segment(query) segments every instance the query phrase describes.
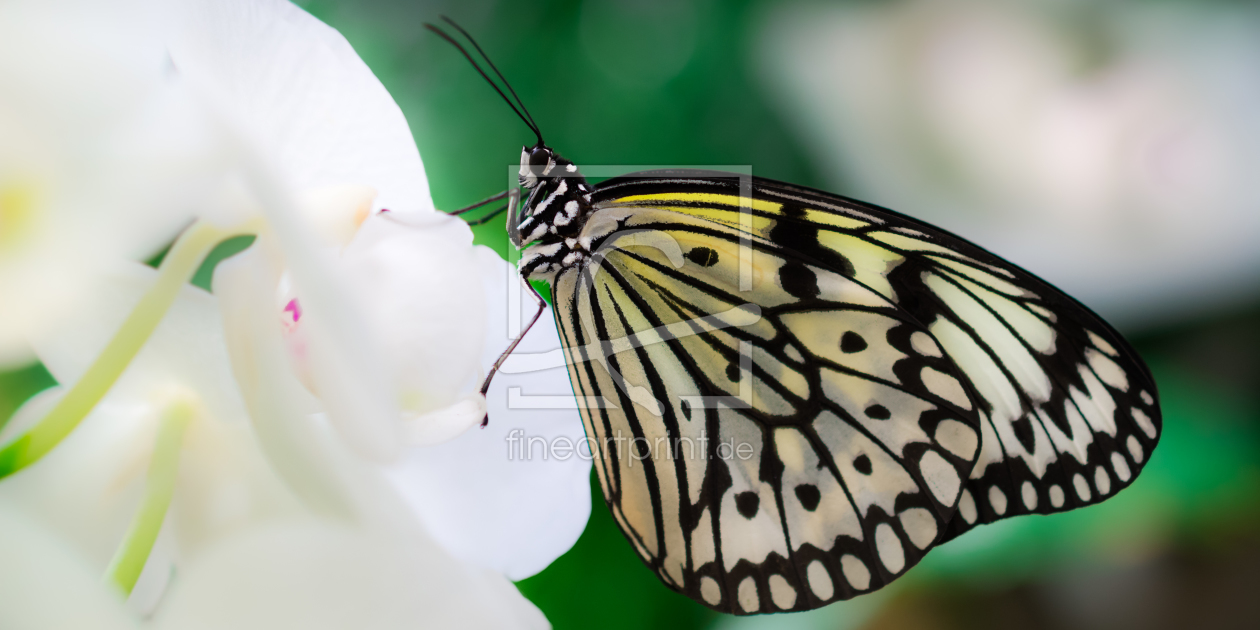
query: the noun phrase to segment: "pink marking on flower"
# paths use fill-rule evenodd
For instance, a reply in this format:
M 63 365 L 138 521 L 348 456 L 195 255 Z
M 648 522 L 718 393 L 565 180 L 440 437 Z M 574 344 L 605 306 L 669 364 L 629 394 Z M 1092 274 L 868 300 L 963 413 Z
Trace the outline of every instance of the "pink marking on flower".
M 387 208 L 381 208 L 379 212 L 380 213 L 387 213 L 391 211 Z
M 302 311 L 297 298 L 290 300 L 283 310 L 286 313 L 290 313 L 292 318 L 291 321 L 294 323 L 298 322 L 302 316 Z

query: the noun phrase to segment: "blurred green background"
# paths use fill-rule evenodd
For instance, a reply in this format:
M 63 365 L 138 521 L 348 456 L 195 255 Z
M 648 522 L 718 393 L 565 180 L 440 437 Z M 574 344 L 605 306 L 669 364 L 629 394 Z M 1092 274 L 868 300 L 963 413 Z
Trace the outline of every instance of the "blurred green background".
M 1090 253 L 1063 242 L 1059 256 L 1030 270 L 1063 285 L 1116 323 L 1148 361 L 1160 386 L 1165 426 L 1162 441 L 1140 479 L 1120 496 L 1089 510 L 1050 517 L 1028 517 L 981 528 L 933 552 L 909 575 L 885 591 L 809 613 L 746 619 L 723 618 L 662 586 L 638 560 L 615 526 L 596 487 L 592 517 L 578 545 L 543 572 L 518 584 L 557 628 L 1107 628 L 1254 627 L 1260 616 L 1260 324 L 1260 264 L 1226 250 L 1201 267 L 1193 251 L 1152 238 L 1134 245 L 1126 235 L 1182 220 L 1225 232 L 1253 229 L 1243 218 L 1260 216 L 1260 207 L 1228 173 L 1256 155 L 1226 151 L 1175 169 L 1209 168 L 1173 204 L 1159 188 L 1147 196 L 1124 162 L 1137 119 L 1105 99 L 1145 76 L 1163 77 L 1141 106 L 1168 102 L 1161 95 L 1193 92 L 1197 99 L 1174 112 L 1191 134 L 1254 96 L 1250 86 L 1230 82 L 1227 66 L 1260 68 L 1246 44 L 1214 56 L 1193 53 L 1223 37 L 1260 38 L 1252 10 L 1234 2 L 969 2 L 926 11 L 906 2 L 805 3 L 684 1 L 405 2 L 394 0 L 315 0 L 298 4 L 342 32 L 398 102 L 412 127 L 438 208 L 458 208 L 504 189 L 506 171 L 533 136 L 454 49 L 420 26 L 445 13 L 474 34 L 529 107 L 549 144 L 580 165 L 751 165 L 754 174 L 897 205 L 902 212 L 940 222 L 1001 253 L 1019 249 L 1019 229 L 1046 224 L 1042 234 L 1088 224 L 1094 247 L 1124 252 L 1114 260 L 1169 260 L 1185 273 L 1165 279 L 1164 266 L 1137 264 L 1131 277 L 1106 272 L 1124 265 L 1099 263 L 1096 273 L 1076 275 L 1069 263 Z M 1117 135 L 1119 167 L 1091 166 L 1085 174 L 1125 179 L 1098 198 L 1082 197 L 1090 215 L 1081 224 L 1080 205 L 1021 204 L 1019 199 L 1045 197 L 992 184 L 1013 178 L 1008 171 L 954 173 L 971 135 L 939 132 L 972 110 L 924 96 L 946 92 L 902 90 L 913 111 L 881 111 L 889 119 L 866 124 L 860 100 L 894 80 L 910 88 L 940 80 L 913 63 L 880 56 L 913 52 L 930 67 L 956 50 L 916 46 L 944 21 L 971 15 L 959 41 L 1033 42 L 1029 59 L 1056 58 L 1045 42 L 1067 46 L 1065 75 L 1080 84 L 1122 87 L 1091 90 L 1055 137 Z M 0 419 L 52 380 L 42 367 L 0 374 Z M 881 44 L 900 43 L 890 50 L 826 34 L 827 20 L 870 25 Z M 1020 66 L 1012 54 L 996 85 L 1026 81 L 1056 64 Z M 1218 70 L 1235 92 L 1198 90 L 1176 79 Z M 508 254 L 501 221 L 476 228 L 477 240 Z M 1060 97 L 1054 90 L 1029 88 L 1022 105 L 1034 111 Z M 968 67 L 956 79 L 980 83 L 968 94 L 985 101 L 985 67 Z M 1229 23 L 1233 31 L 1176 28 L 1179 19 Z M 994 149 L 1017 163 L 1026 148 L 1014 142 Z M 871 185 L 863 156 L 869 154 L 885 181 Z M 999 209 L 1003 204 L 1026 207 L 1018 225 Z M 980 215 L 957 210 L 973 198 Z M 978 117 L 997 124 L 1006 109 Z M 1225 214 L 1199 220 L 1215 207 Z

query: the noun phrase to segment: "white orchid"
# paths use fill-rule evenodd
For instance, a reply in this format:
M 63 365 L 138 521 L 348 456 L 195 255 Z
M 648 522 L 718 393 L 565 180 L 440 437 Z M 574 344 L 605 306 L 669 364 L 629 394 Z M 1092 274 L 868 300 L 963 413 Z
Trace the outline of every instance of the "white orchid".
M 398 108 L 340 35 L 286 2 L 183 2 L 161 19 L 173 80 L 196 106 L 182 131 L 212 186 L 198 188 L 190 206 L 202 219 L 183 234 L 156 272 L 110 252 L 75 297 L 81 307 L 61 311 L 49 333 L 30 337 L 39 357 L 63 385 L 30 401 L 4 430 L 11 439 L 0 454 L 10 478 L 0 481 L 0 508 L 25 514 L 0 524 L 30 539 L 29 518 L 56 535 L 69 573 L 94 568 L 130 594 L 133 609 L 152 610 L 154 627 L 271 627 L 280 618 L 309 627 L 413 627 L 420 619 L 433 625 L 536 626 L 546 621 L 503 577 L 518 579 L 539 571 L 575 542 L 589 512 L 589 461 L 510 461 L 502 435 L 513 429 L 581 440 L 574 410 L 503 414 L 505 384 L 556 395 L 568 389 L 565 373 L 508 375 L 490 393 L 491 428 L 468 431 L 488 408 L 475 389 L 488 364 L 506 345 L 506 264 L 485 248 L 474 248 L 465 224 L 433 212 L 419 156 Z M 252 249 L 219 266 L 212 295 L 184 284 L 211 246 L 230 234 L 258 234 Z M 544 324 L 527 339 L 524 350 L 558 348 L 554 328 Z M 0 593 L 1 610 L 22 591 Z
M 26 338 L 42 333 L 50 322 L 49 314 L 74 308 L 76 295 L 91 283 L 98 262 L 115 257 L 141 258 L 154 254 L 188 215 L 187 196 L 175 193 L 195 188 L 204 170 L 196 168 L 180 143 L 171 142 L 173 130 L 187 123 L 193 112 L 163 75 L 161 42 L 123 16 L 94 3 L 62 2 L 45 3 L 13 1 L 0 6 L 0 222 L 0 366 L 13 366 L 32 359 Z

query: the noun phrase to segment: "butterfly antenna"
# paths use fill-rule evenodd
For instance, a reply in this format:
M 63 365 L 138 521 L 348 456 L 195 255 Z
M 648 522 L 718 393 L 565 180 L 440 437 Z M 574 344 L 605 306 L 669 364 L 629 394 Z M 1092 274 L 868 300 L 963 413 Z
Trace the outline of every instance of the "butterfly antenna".
M 509 83 L 486 53 L 469 33 L 450 18 L 446 16 L 441 16 L 442 19 L 463 34 L 480 54 L 485 61 L 504 84 L 515 99 L 521 110 L 529 120 L 531 127 L 538 136 L 540 143 L 542 143 L 542 139 L 540 134 L 538 134 L 538 128 L 532 116 L 522 101 Z
M 429 23 L 423 23 L 426 28 L 436 33 L 451 44 L 456 47 L 509 106 L 535 134 L 540 144 L 542 144 L 543 140 L 540 132 L 531 117 L 527 118 L 488 75 L 462 45 L 438 27 Z M 521 109 L 525 109 L 522 103 Z M 459 29 L 462 33 L 464 29 Z M 485 61 L 489 62 L 488 57 Z M 509 90 L 512 90 L 509 84 Z M 476 46 L 475 40 L 473 43 Z M 478 51 L 481 51 L 478 46 Z M 471 37 L 468 38 L 472 41 Z M 498 74 L 497 70 L 494 71 Z

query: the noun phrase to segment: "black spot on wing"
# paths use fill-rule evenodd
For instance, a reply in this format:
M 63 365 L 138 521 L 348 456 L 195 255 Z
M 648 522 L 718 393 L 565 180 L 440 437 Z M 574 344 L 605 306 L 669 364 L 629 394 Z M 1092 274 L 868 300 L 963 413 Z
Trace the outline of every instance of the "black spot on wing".
M 735 499 L 737 511 L 746 518 L 751 519 L 755 516 L 758 510 L 760 498 L 757 493 L 750 491 L 746 491 L 736 495 Z
M 842 352 L 849 353 L 856 353 L 865 350 L 868 346 L 867 342 L 858 333 L 851 331 L 847 331 L 842 336 L 840 340 L 840 348 Z
M 779 273 L 780 284 L 788 294 L 801 299 L 812 298 L 818 296 L 820 292 L 816 274 L 806 265 L 797 261 L 791 261 L 781 267 Z
M 696 247 L 685 254 L 685 257 L 692 262 L 702 267 L 708 267 L 712 266 L 718 262 L 718 254 L 714 249 L 703 247 Z
M 1033 452 L 1036 446 L 1035 433 L 1029 416 L 1025 415 L 1011 422 L 1012 429 L 1017 439 L 1027 452 Z
M 886 406 L 875 404 L 865 408 L 865 414 L 872 419 L 883 420 L 887 420 L 891 418 L 891 412 Z
M 821 499 L 821 494 L 817 486 L 810 484 L 802 484 L 796 486 L 794 490 L 796 496 L 805 510 L 813 512 L 818 506 Z

